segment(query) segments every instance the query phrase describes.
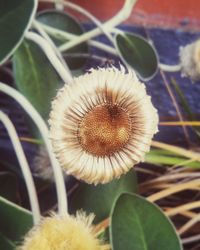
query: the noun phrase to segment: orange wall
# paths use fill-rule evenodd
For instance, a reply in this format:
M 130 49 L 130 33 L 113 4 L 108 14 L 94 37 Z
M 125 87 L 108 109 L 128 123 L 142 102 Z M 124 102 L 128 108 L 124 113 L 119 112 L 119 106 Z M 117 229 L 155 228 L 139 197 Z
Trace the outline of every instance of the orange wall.
M 189 24 L 185 29 L 193 29 L 200 30 L 200 0 L 138 0 L 130 18 L 126 23 L 132 24 L 136 24 L 148 26 L 171 27 L 175 27 L 180 26 L 180 22 L 184 20 L 189 20 Z M 121 9 L 125 0 L 69 0 L 80 5 L 88 10 L 94 15 L 101 20 L 104 21 L 108 19 L 114 15 L 117 11 Z M 81 17 L 82 21 L 86 19 Z M 44 2 L 42 5 L 44 6 Z
M 190 19 L 190 27 L 196 28 L 200 27 L 199 25 L 200 17 L 200 0 L 138 0 L 135 7 L 133 12 L 128 22 L 129 23 L 143 24 L 147 25 L 160 26 L 178 26 L 181 20 L 186 19 Z M 122 7 L 124 0 L 73 0 L 74 3 L 77 3 L 84 7 L 97 17 L 104 21 L 113 15 Z

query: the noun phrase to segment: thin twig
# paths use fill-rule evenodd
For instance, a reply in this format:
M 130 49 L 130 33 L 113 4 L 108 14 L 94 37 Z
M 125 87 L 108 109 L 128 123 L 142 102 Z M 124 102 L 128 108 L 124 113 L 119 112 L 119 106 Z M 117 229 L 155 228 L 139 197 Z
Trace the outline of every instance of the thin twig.
M 154 202 L 158 200 L 162 199 L 175 193 L 189 189 L 190 189 L 197 186 L 200 187 L 200 180 L 195 180 L 185 183 L 178 184 L 166 189 L 156 193 L 152 195 L 147 198 L 149 201 Z
M 174 121 L 172 122 L 159 122 L 159 125 L 164 126 L 184 126 L 182 125 L 187 126 L 200 126 L 200 121 Z
M 189 244 L 193 242 L 199 241 L 200 239 L 200 234 L 198 235 L 193 236 L 186 238 L 182 239 L 182 243 L 185 244 Z
M 181 227 L 178 231 L 179 235 L 181 235 L 187 231 L 195 224 L 200 221 L 200 214 L 197 215 L 193 218 L 191 219 Z
M 176 110 L 178 116 L 181 122 L 185 121 L 184 120 L 178 105 L 174 95 L 167 80 L 165 75 L 163 71 L 161 70 L 160 69 L 161 76 L 163 80 L 165 86 L 168 92 L 171 99 Z M 183 131 L 186 139 L 188 143 L 190 143 L 190 139 L 189 134 L 186 127 L 183 125 L 182 124 Z
M 182 205 L 174 208 L 172 208 L 166 211 L 166 215 L 169 216 L 173 216 L 181 212 L 194 209 L 196 208 L 200 208 L 200 201 L 194 201 L 196 202 L 191 202 L 187 204 Z
M 188 177 L 190 178 L 194 178 L 196 177 L 200 178 L 200 173 L 180 173 L 176 174 L 172 173 L 172 174 L 169 175 L 169 174 L 156 178 L 153 179 L 142 183 L 141 185 L 143 186 L 148 185 L 150 185 L 154 183 L 166 181 L 176 180 Z

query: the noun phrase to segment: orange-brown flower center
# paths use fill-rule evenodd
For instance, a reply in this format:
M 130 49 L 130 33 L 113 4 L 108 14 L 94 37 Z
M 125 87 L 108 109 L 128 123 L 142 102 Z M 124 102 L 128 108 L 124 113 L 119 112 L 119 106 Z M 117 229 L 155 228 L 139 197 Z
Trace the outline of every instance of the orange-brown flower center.
M 95 107 L 88 113 L 84 117 L 81 122 L 79 126 L 78 134 L 80 142 L 83 148 L 88 152 L 94 155 L 98 156 L 102 156 L 109 155 L 121 149 L 122 146 L 126 144 L 129 138 L 130 130 L 130 121 L 128 113 L 117 105 L 105 104 L 103 105 L 99 105 Z

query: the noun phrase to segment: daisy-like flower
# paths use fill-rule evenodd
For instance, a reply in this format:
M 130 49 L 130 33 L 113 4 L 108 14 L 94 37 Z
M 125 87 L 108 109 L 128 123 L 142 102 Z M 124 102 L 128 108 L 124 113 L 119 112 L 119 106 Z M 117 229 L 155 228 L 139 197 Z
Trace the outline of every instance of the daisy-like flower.
M 145 153 L 149 150 L 152 137 L 157 131 L 158 117 L 156 109 L 152 105 L 150 96 L 147 95 L 144 84 L 139 81 L 134 72 L 130 70 L 126 73 L 124 67 L 119 70 L 114 67 L 108 68 L 91 69 L 91 71 L 82 76 L 75 78 L 70 85 L 66 85 L 59 91 L 57 96 L 52 105 L 52 110 L 50 116 L 50 136 L 56 156 L 62 167 L 66 170 L 67 174 L 71 174 L 77 178 L 83 180 L 88 183 L 106 183 L 110 181 L 114 178 L 118 178 L 125 173 L 137 163 L 144 160 Z
M 182 71 L 183 74 L 189 77 L 194 81 L 196 81 L 200 80 L 200 40 L 198 40 L 180 49 L 180 59 L 181 63 Z
M 94 226 L 92 226 L 92 222 L 94 218 L 93 214 L 87 216 L 83 213 L 78 213 L 76 217 L 68 215 L 61 216 L 53 214 L 52 217 L 48 217 L 43 219 L 41 223 L 33 228 L 28 234 L 25 238 L 24 242 L 22 246 L 18 247 L 18 250 L 109 250 L 110 246 L 105 244 L 97 238 L 98 232 Z

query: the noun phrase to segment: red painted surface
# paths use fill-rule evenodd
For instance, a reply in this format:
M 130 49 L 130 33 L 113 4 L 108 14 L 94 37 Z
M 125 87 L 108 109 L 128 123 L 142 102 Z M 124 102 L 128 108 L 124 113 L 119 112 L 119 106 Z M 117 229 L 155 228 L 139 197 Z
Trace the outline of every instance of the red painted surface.
M 196 29 L 200 30 L 200 0 L 138 0 L 133 11 L 131 17 L 125 22 L 131 24 L 136 24 L 148 26 L 157 26 L 165 28 L 170 27 L 175 27 L 180 26 L 180 22 L 184 20 L 189 20 L 188 28 Z M 70 0 L 73 2 L 85 8 L 95 16 L 101 20 L 105 21 L 110 18 L 118 12 L 123 6 L 124 0 Z M 88 20 L 83 18 L 78 15 L 81 20 Z

